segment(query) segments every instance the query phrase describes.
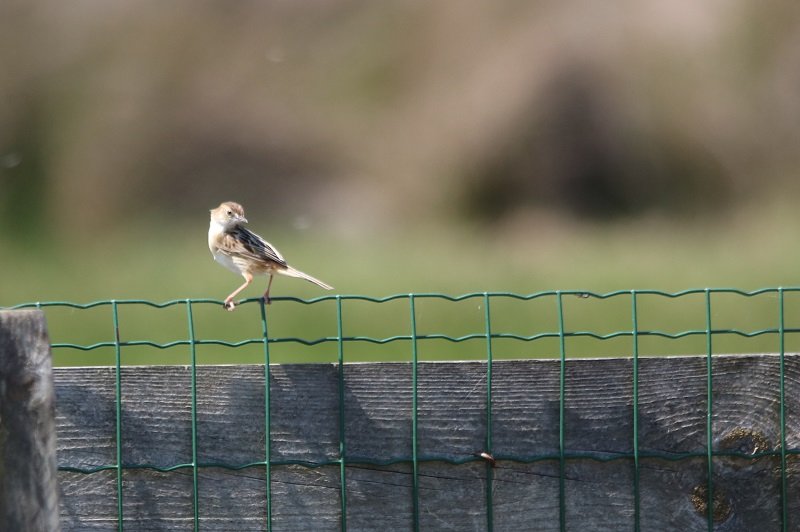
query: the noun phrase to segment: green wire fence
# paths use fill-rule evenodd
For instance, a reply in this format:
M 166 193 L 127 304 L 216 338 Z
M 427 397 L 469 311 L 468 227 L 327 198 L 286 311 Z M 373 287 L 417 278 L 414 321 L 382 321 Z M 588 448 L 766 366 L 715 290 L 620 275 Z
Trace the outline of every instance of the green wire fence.
M 81 304 L 63 301 L 24 303 L 9 309 L 37 308 L 46 309 L 62 308 L 78 310 L 108 308 L 111 338 L 85 345 L 52 338 L 52 347 L 56 352 L 89 351 L 111 347 L 114 351 L 115 431 L 116 446 L 115 463 L 88 467 L 65 463 L 58 465 L 61 471 L 88 475 L 107 470 L 115 472 L 118 530 L 125 528 L 123 473 L 127 470 L 142 469 L 167 472 L 185 469 L 192 472 L 193 529 L 198 530 L 202 524 L 198 492 L 199 474 L 204 468 L 240 469 L 263 466 L 267 478 L 264 488 L 267 530 L 272 530 L 273 514 L 272 467 L 292 464 L 310 468 L 338 466 L 342 530 L 347 530 L 347 466 L 357 459 L 348 455 L 345 425 L 345 383 L 349 347 L 355 344 L 407 343 L 410 351 L 411 377 L 411 456 L 392 456 L 369 464 L 379 466 L 401 463 L 411 464 L 413 529 L 420 530 L 420 463 L 438 460 L 455 464 L 483 461 L 486 465 L 486 530 L 494 530 L 493 482 L 495 462 L 504 460 L 528 463 L 550 460 L 559 463 L 559 528 L 567 530 L 566 495 L 566 466 L 570 460 L 587 459 L 599 461 L 630 460 L 633 468 L 634 530 L 640 530 L 640 461 L 646 457 L 675 461 L 705 457 L 707 465 L 707 527 L 710 532 L 715 527 L 714 500 L 714 458 L 724 456 L 747 458 L 773 457 L 780 460 L 780 499 L 782 530 L 789 530 L 788 457 L 800 454 L 800 448 L 787 448 L 785 378 L 785 358 L 788 337 L 800 333 L 800 326 L 787 326 L 787 298 L 800 292 L 800 287 L 778 287 L 747 291 L 730 288 L 708 288 L 669 292 L 654 290 L 623 290 L 605 293 L 582 291 L 545 291 L 528 294 L 504 292 L 478 292 L 455 296 L 436 293 L 398 294 L 380 298 L 357 295 L 326 296 L 307 300 L 289 297 L 276 297 L 268 308 L 260 299 L 243 300 L 241 308 L 257 306 L 261 335 L 232 341 L 198 337 L 195 314 L 198 307 L 221 306 L 222 301 L 211 299 L 182 299 L 160 303 L 144 300 L 107 300 Z M 124 429 L 122 383 L 121 374 L 127 352 L 144 346 L 164 350 L 188 346 L 191 393 L 191 462 L 162 466 L 146 463 L 126 463 L 121 444 Z M 244 463 L 205 463 L 198 461 L 197 406 L 198 347 L 207 345 L 234 348 L 250 345 L 261 345 L 264 370 L 264 421 L 266 429 L 263 461 Z M 278 344 L 313 345 L 324 344 L 335 346 L 338 372 L 339 426 L 338 457 L 314 462 L 272 458 L 270 377 L 271 349 Z M 485 395 L 487 432 L 482 453 L 460 459 L 420 454 L 418 444 L 418 369 L 422 342 L 445 341 L 452 343 L 482 342 L 486 361 Z M 702 451 L 666 454 L 643 451 L 639 444 L 639 374 L 642 339 L 655 337 L 670 341 L 693 337 L 704 340 L 706 363 L 706 449 Z M 779 361 L 780 440 L 777 450 L 750 452 L 714 449 L 712 430 L 714 391 L 712 363 L 717 338 L 732 337 L 744 338 L 768 337 L 775 339 Z M 531 343 L 548 339 L 557 341 L 559 366 L 558 395 L 558 453 L 505 456 L 494 453 L 492 436 L 493 368 L 496 341 Z M 629 339 L 629 350 L 621 355 L 632 357 L 632 409 L 633 427 L 632 452 L 609 455 L 569 451 L 565 444 L 567 370 L 571 340 L 582 338 L 598 340 Z M 124 338 L 119 310 L 124 307 L 185 308 L 186 338 L 165 342 Z M 461 336 L 418 330 L 418 308 L 421 301 L 456 302 L 474 300 L 482 308 L 482 327 Z M 314 338 L 271 336 L 270 331 L 271 315 L 291 304 L 309 306 L 334 303 L 336 334 Z M 674 331 L 641 328 L 641 306 L 644 297 L 674 300 L 690 297 L 703 298 L 705 326 Z M 406 301 L 410 331 L 382 337 L 354 335 L 347 319 L 348 304 L 359 302 L 377 305 Z M 627 328 L 602 332 L 571 328 L 566 303 L 574 300 L 619 300 L 628 302 Z M 771 297 L 776 323 L 752 330 L 733 327 L 716 327 L 716 301 L 722 296 L 740 298 Z M 554 330 L 538 330 L 535 322 L 526 333 L 499 330 L 493 309 L 499 302 L 510 300 L 525 302 L 549 300 L 557 323 Z

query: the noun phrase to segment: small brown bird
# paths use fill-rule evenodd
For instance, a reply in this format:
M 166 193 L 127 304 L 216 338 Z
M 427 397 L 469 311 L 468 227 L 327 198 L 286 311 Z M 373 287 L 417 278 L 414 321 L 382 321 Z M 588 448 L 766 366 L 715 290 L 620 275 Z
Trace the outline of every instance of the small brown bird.
M 230 270 L 244 277 L 245 282 L 225 299 L 224 306 L 225 310 L 233 311 L 235 307 L 233 299 L 253 281 L 254 275 L 269 275 L 268 287 L 263 296 L 266 303 L 270 303 L 270 290 L 274 273 L 305 279 L 327 290 L 333 289 L 331 286 L 313 277 L 290 266 L 278 251 L 261 237 L 245 228 L 247 222 L 242 205 L 234 202 L 225 202 L 210 211 L 210 225 L 208 235 L 208 246 L 215 260 Z

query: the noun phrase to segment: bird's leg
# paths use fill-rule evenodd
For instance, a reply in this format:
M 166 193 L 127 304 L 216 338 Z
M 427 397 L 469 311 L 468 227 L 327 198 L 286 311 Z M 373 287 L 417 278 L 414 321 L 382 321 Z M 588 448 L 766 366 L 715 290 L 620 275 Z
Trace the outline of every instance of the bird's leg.
M 269 305 L 271 301 L 269 294 L 270 294 L 270 290 L 273 278 L 273 274 L 270 274 L 267 289 L 263 296 L 265 303 Z
M 232 300 L 252 282 L 253 278 L 252 274 L 246 272 L 242 275 L 245 279 L 245 282 L 238 288 L 227 297 L 224 302 L 224 308 L 229 311 L 233 311 L 235 309 L 235 305 Z

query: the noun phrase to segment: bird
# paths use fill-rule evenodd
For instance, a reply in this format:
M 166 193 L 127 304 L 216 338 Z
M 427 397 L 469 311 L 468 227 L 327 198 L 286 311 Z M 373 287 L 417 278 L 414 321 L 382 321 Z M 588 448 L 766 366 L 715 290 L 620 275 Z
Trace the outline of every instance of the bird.
M 246 281 L 225 299 L 223 305 L 226 310 L 231 311 L 235 309 L 234 298 L 251 284 L 255 275 L 270 275 L 267 288 L 263 295 L 264 303 L 270 304 L 270 290 L 274 274 L 279 274 L 304 279 L 327 290 L 332 290 L 333 287 L 324 282 L 290 266 L 280 252 L 260 236 L 244 227 L 247 222 L 242 205 L 232 201 L 226 201 L 210 211 L 210 222 L 208 236 L 208 244 L 214 260 L 233 272 L 243 276 Z

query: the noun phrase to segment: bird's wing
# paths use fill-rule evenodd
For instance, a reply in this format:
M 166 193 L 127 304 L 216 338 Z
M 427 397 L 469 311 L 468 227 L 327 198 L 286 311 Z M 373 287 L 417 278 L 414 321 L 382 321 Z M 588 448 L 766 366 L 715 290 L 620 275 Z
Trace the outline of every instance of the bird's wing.
M 241 257 L 250 260 L 267 261 L 271 261 L 283 266 L 287 266 L 287 263 L 278 250 L 258 235 L 241 226 L 237 226 L 232 231 L 225 233 L 220 243 L 219 248 L 223 253 L 236 257 Z

